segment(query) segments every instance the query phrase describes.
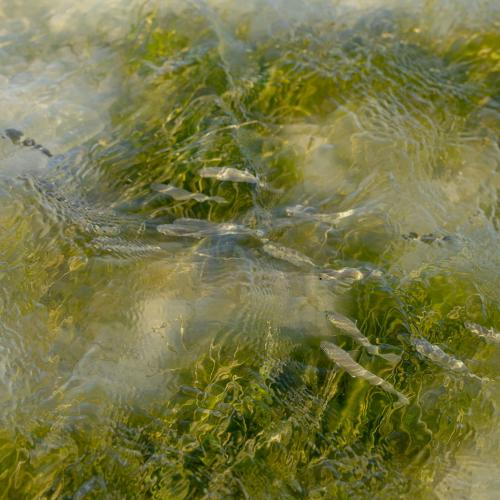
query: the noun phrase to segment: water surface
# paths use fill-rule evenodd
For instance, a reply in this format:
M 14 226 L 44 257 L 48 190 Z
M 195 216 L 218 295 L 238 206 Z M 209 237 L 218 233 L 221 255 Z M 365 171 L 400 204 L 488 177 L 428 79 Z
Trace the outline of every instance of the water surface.
M 499 378 L 500 347 L 499 238 L 500 13 L 497 1 L 389 1 L 194 0 L 189 2 L 0 0 L 0 497 L 9 498 L 496 498 L 500 489 Z

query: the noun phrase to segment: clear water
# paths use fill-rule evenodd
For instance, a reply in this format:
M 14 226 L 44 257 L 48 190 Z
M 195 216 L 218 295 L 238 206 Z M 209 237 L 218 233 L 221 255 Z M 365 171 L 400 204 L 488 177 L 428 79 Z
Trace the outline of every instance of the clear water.
M 0 0 L 0 497 L 11 498 L 497 498 L 500 490 L 499 377 L 500 347 L 499 238 L 500 13 L 498 1 L 370 1 L 214 0 L 181 2 Z

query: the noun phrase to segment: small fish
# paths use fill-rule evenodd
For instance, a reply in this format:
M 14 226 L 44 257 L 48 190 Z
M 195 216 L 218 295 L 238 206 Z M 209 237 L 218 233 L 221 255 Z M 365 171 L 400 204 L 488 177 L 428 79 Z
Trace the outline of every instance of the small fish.
M 387 392 L 397 396 L 401 405 L 405 405 L 409 404 L 409 400 L 406 396 L 395 389 L 393 385 L 364 368 L 359 364 L 345 351 L 338 346 L 328 341 L 322 341 L 320 346 L 327 356 L 354 378 L 358 377 L 375 386 L 379 386 Z
M 354 322 L 350 319 L 340 314 L 333 312 L 327 312 L 326 315 L 327 319 L 333 324 L 333 326 L 344 334 L 350 336 L 353 340 L 366 349 L 369 354 L 376 355 L 384 359 L 392 364 L 398 363 L 401 359 L 399 355 L 390 353 L 386 354 L 381 353 L 379 346 L 373 345 L 366 336 L 364 336 Z
M 496 343 L 500 343 L 500 333 L 496 331 L 492 328 L 487 328 L 478 324 L 471 322 L 465 322 L 463 325 L 473 333 L 480 337 L 484 338 L 489 341 Z
M 286 207 L 285 212 L 288 217 L 310 217 L 314 216 L 315 212 L 315 208 L 302 205 L 298 204 L 300 205 L 290 206 L 292 207 Z
M 295 217 L 310 221 L 320 222 L 334 226 L 342 220 L 355 215 L 359 215 L 367 211 L 365 207 L 355 208 L 349 208 L 348 210 L 344 210 L 340 212 L 326 213 L 318 213 L 315 208 L 302 205 L 294 205 L 296 206 L 286 208 L 285 211 L 288 217 Z
M 245 226 L 233 223 L 215 223 L 207 220 L 184 218 L 179 218 L 172 223 L 159 225 L 157 227 L 157 231 L 165 235 L 179 237 L 184 237 L 198 239 L 214 236 L 241 235 L 246 235 L 260 238 L 264 235 L 261 231 L 251 229 Z
M 13 144 L 20 145 L 38 150 L 42 153 L 48 157 L 53 157 L 52 153 L 47 149 L 41 145 L 36 143 L 36 141 L 30 138 L 25 138 L 23 141 L 24 134 L 23 132 L 12 128 L 8 128 L 10 129 L 5 129 L 5 135 L 0 134 L 1 137 L 10 139 Z
M 422 338 L 418 338 L 412 337 L 410 340 L 411 343 L 420 354 L 442 367 L 458 373 L 460 373 L 472 375 L 464 363 L 460 360 L 446 353 L 439 347 Z
M 306 256 L 295 250 L 290 248 L 274 244 L 274 243 L 267 242 L 263 245 L 262 249 L 269 255 L 274 258 L 285 261 L 297 267 L 309 266 L 310 267 L 316 267 L 313 261 Z
M 115 255 L 115 256 L 130 257 L 136 256 L 137 257 L 145 256 L 160 252 L 162 251 L 161 247 L 140 242 L 134 241 L 128 241 L 121 238 L 101 236 L 93 239 L 91 243 L 88 246 L 96 250 Z
M 319 275 L 319 279 L 327 281 L 329 280 L 334 281 L 341 280 L 352 284 L 354 282 L 363 279 L 364 275 L 362 271 L 358 269 L 354 268 L 342 268 L 337 270 L 331 269 L 326 269 L 322 270 Z
M 317 213 L 314 208 L 301 205 L 296 205 L 291 207 L 287 207 L 285 211 L 288 217 L 299 217 L 308 220 L 321 222 L 334 225 L 341 220 L 352 216 L 359 213 L 361 209 L 349 209 L 344 211 L 331 213 Z
M 441 243 L 444 242 L 448 242 L 452 241 L 452 237 L 449 235 L 440 236 L 432 233 L 425 234 L 423 235 L 419 235 L 415 232 L 410 232 L 401 236 L 407 240 L 416 240 L 427 244 L 431 244 L 435 242 Z
M 227 200 L 219 196 L 209 196 L 202 193 L 194 193 L 172 185 L 168 184 L 163 184 L 152 184 L 151 187 L 153 190 L 166 195 L 177 201 L 183 201 L 194 200 L 200 202 L 213 201 L 219 203 L 227 203 Z
M 259 181 L 256 176 L 246 170 L 240 170 L 235 168 L 229 167 L 204 167 L 197 172 L 203 178 L 212 178 L 221 181 L 229 181 L 234 182 L 255 184 L 259 184 Z

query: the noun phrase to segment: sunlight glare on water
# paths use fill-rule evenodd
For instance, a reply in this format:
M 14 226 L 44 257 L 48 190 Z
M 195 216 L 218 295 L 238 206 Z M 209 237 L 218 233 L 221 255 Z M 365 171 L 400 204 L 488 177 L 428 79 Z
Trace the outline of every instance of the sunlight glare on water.
M 500 489 L 499 376 L 500 348 L 499 237 L 500 7 L 494 0 L 249 0 L 132 1 L 0 0 L 0 498 L 497 498 Z

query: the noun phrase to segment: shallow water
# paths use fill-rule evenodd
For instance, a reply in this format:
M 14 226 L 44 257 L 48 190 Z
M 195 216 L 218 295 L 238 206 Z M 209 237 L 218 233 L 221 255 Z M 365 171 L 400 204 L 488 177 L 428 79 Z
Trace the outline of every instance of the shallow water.
M 497 1 L 283 0 L 194 0 L 189 2 L 0 0 L 0 498 L 19 498 L 497 498 L 500 487 L 499 378 L 500 346 L 499 237 L 500 13 Z

